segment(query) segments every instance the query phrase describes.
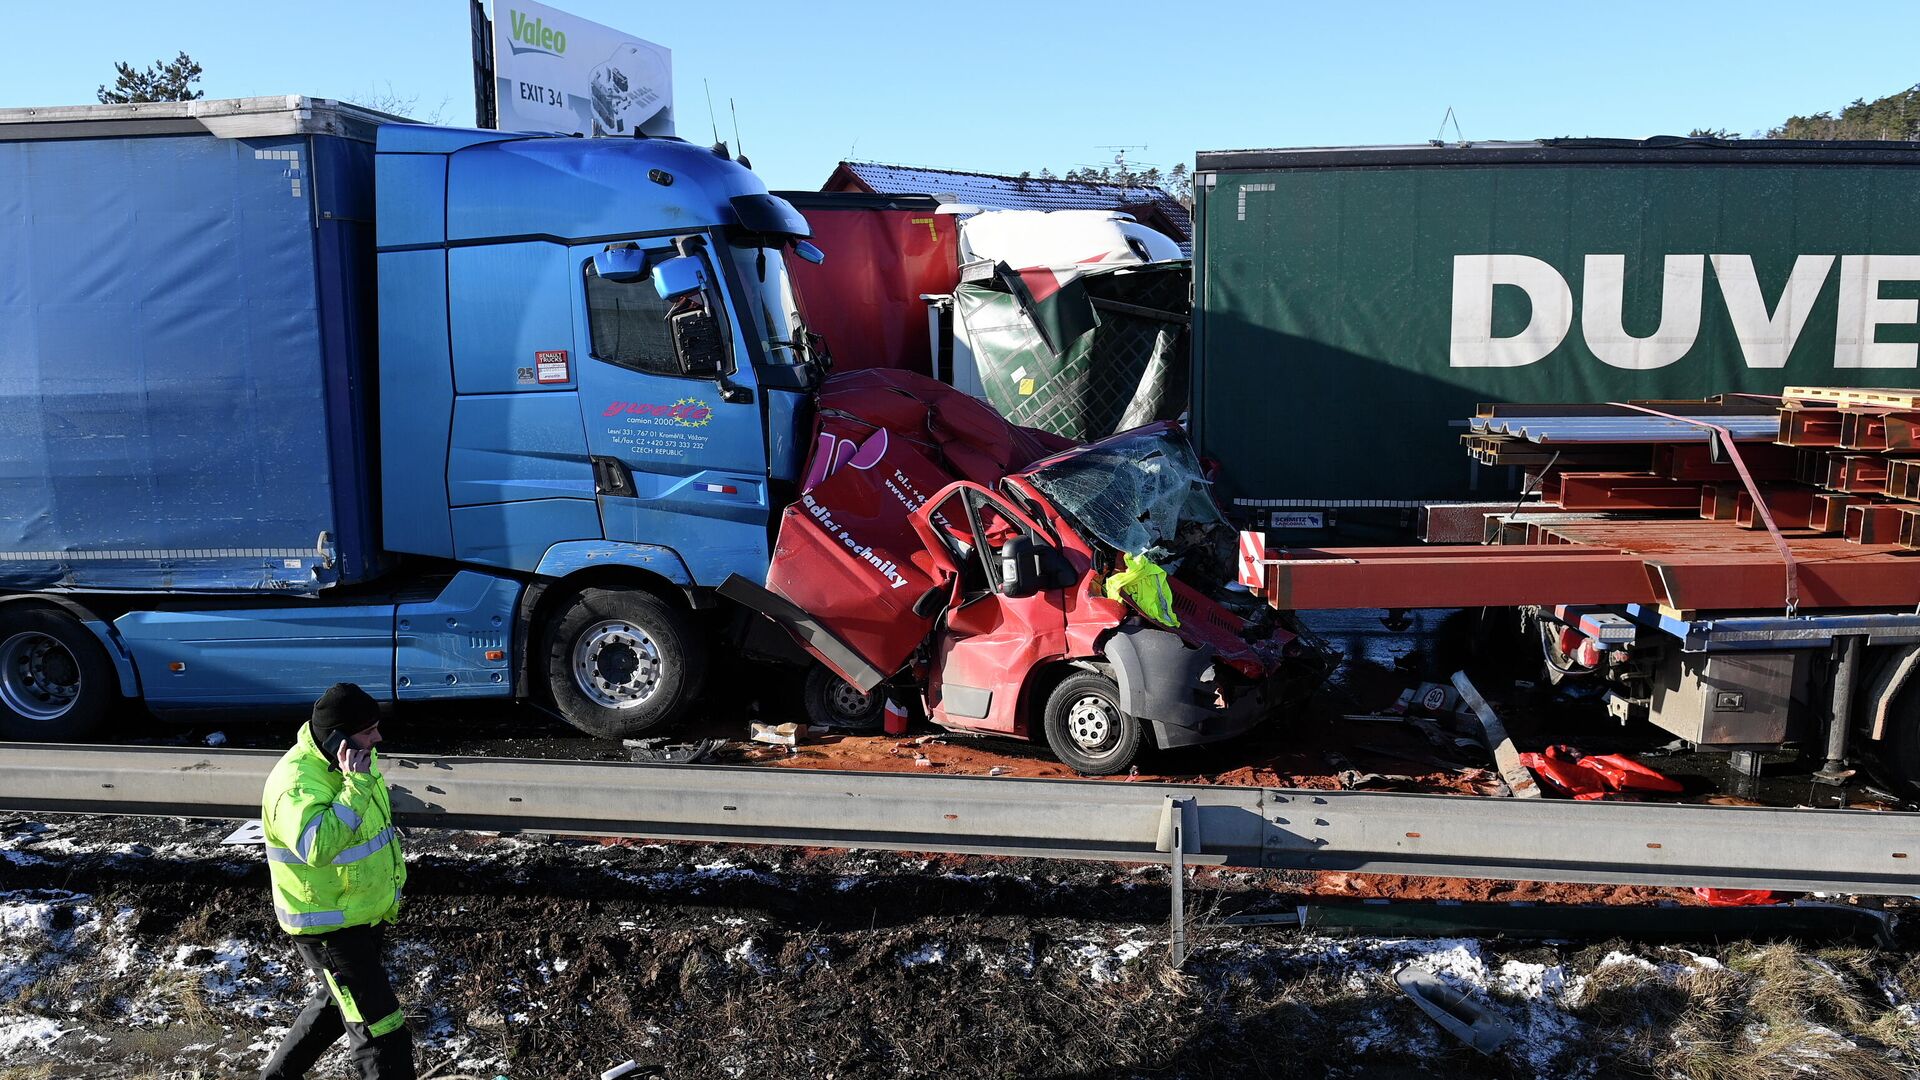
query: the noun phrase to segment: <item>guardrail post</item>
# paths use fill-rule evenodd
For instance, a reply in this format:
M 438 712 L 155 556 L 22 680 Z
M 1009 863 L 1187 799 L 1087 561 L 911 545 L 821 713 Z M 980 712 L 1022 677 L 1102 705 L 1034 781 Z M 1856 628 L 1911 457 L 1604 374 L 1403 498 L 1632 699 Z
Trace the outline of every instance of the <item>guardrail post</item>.
M 1170 918 L 1170 957 L 1172 965 L 1177 969 L 1183 966 L 1187 953 L 1184 901 L 1185 854 L 1188 844 L 1196 840 L 1188 832 L 1188 811 L 1196 807 L 1192 798 L 1169 797 L 1164 800 L 1157 843 L 1158 849 L 1169 852 L 1171 905 Z

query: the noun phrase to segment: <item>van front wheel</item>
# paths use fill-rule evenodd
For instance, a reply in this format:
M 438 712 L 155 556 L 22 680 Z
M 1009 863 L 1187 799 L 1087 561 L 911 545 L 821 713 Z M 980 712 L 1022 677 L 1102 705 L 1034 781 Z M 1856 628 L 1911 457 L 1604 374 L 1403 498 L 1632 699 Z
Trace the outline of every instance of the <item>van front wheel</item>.
M 1115 681 L 1103 674 L 1082 670 L 1063 679 L 1048 696 L 1044 716 L 1044 728 L 1047 742 L 1059 760 L 1085 775 L 1110 775 L 1125 771 L 1133 764 L 1144 742 L 1142 724 L 1120 707 L 1120 696 Z

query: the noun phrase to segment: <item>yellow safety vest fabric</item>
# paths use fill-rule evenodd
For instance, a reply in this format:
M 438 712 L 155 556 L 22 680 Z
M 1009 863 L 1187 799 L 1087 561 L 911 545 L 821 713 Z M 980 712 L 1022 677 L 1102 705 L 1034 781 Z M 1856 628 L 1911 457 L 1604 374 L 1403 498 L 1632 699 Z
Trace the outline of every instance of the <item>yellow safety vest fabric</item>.
M 1165 626 L 1176 627 L 1180 625 L 1172 606 L 1173 600 L 1171 588 L 1165 570 L 1144 556 L 1125 553 L 1125 569 L 1108 577 L 1106 581 L 1106 594 L 1109 599 L 1130 601 L 1142 613 Z
M 332 972 L 323 970 L 326 983 L 335 1000 L 343 1018 L 347 1023 L 367 1025 L 369 1038 L 377 1038 L 397 1030 L 405 1024 L 404 1010 L 397 1009 L 387 1015 L 369 1023 L 362 1013 L 356 1000 L 346 986 L 337 981 Z
M 376 750 L 367 774 L 347 774 L 333 767 L 314 742 L 309 725 L 302 725 L 296 743 L 271 771 L 262 796 L 262 815 L 273 900 L 279 923 L 290 934 L 316 934 L 347 927 L 397 921 L 406 870 Z

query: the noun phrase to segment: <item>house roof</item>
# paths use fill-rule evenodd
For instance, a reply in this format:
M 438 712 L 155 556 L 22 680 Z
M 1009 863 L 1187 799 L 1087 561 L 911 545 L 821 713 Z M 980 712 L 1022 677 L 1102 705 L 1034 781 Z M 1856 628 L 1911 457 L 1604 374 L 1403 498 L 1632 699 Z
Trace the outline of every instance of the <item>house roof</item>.
M 1191 215 L 1175 196 L 1157 187 L 1013 176 L 843 160 L 823 187 L 824 191 L 863 191 L 876 194 L 927 193 L 946 201 L 997 209 L 1054 210 L 1079 209 L 1127 211 L 1143 224 L 1163 231 L 1190 253 L 1192 234 Z

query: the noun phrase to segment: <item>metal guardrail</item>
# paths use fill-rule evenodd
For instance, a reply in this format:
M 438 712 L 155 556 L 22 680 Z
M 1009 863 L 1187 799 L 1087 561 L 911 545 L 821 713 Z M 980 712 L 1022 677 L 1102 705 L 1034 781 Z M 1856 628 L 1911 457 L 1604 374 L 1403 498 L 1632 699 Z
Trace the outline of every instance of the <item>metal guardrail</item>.
M 1535 800 L 1074 780 L 869 774 L 782 769 L 395 755 L 382 758 L 398 823 L 404 826 L 629 836 L 653 839 L 983 854 L 989 855 L 1555 881 L 1898 894 L 1920 894 L 1920 813 Z M 0 743 L 0 810 L 254 819 L 266 774 L 278 756 L 271 752 Z

